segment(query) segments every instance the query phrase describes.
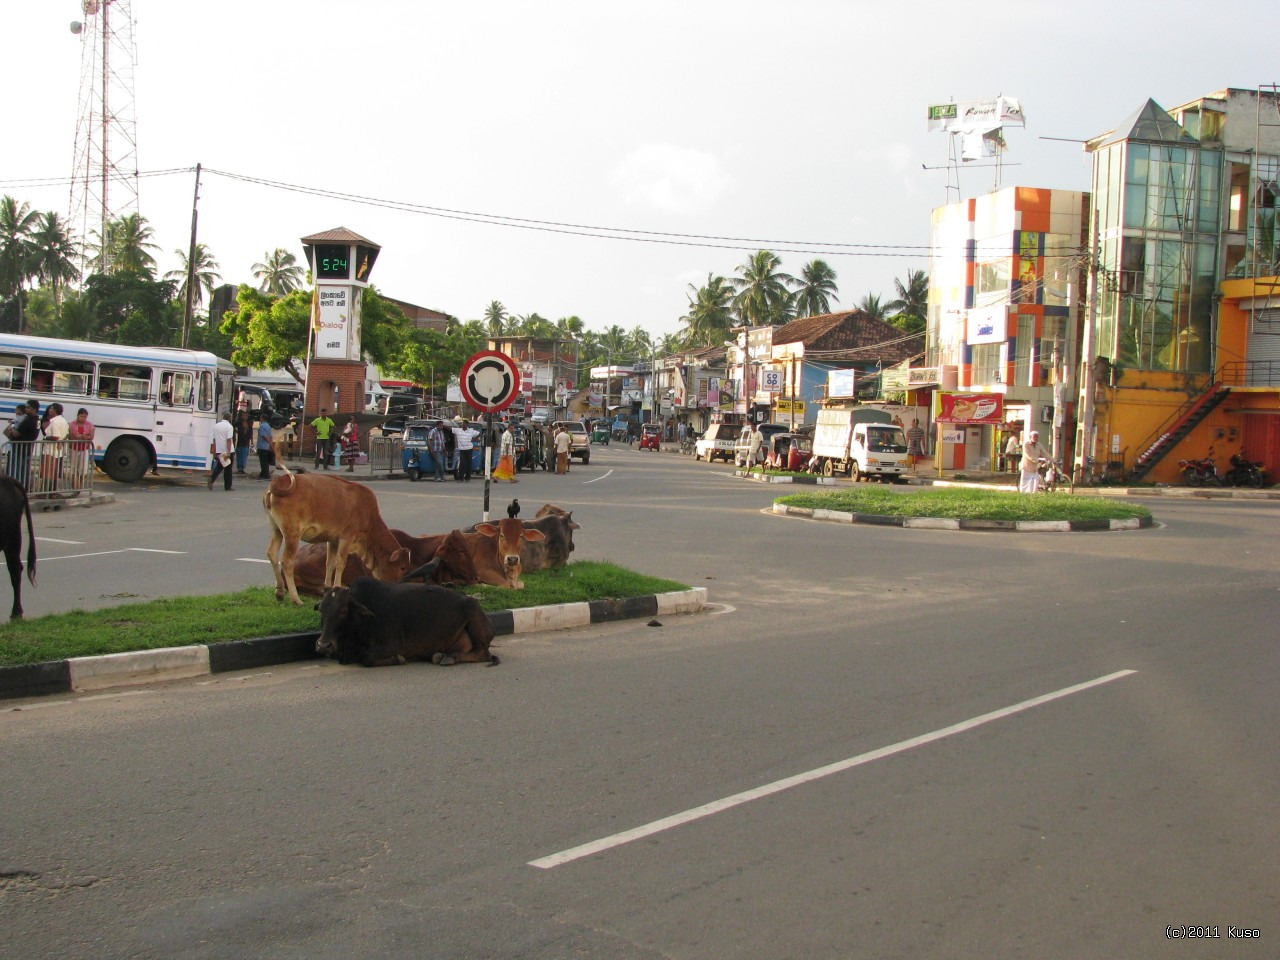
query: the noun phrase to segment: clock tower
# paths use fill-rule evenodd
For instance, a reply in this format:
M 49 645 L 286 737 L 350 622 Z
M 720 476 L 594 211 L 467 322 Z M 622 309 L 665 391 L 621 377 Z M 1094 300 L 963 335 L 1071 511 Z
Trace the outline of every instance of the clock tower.
M 305 414 L 308 423 L 324 410 L 340 425 L 339 415 L 363 412 L 366 367 L 361 348 L 361 309 L 364 291 L 369 286 L 369 276 L 381 247 L 343 226 L 301 238 L 314 284 L 305 402 Z

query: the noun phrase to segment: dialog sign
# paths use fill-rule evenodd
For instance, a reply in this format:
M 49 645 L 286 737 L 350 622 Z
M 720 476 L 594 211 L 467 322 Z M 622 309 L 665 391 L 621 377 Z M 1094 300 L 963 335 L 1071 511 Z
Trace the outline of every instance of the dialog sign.
M 470 357 L 463 365 L 460 375 L 460 385 L 464 400 L 474 408 L 486 413 L 498 412 L 510 406 L 520 392 L 520 374 L 515 362 L 512 358 L 498 351 L 482 351 Z

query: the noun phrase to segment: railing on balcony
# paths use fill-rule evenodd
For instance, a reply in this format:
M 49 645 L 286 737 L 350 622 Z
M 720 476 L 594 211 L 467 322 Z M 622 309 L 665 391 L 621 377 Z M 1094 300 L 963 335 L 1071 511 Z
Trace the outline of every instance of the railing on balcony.
M 1234 361 L 1223 365 L 1220 379 L 1223 384 L 1230 386 L 1255 387 L 1280 387 L 1280 360 L 1265 360 Z

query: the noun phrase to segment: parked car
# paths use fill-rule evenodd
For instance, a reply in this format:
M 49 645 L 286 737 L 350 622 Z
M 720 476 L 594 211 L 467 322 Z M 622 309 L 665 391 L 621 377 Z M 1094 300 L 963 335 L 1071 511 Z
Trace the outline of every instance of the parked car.
M 584 425 L 579 421 L 556 421 L 552 426 L 553 437 L 556 428 L 564 427 L 569 433 L 572 441 L 570 457 L 579 459 L 585 465 L 590 463 L 590 438 Z
M 768 423 L 759 425 L 759 429 L 762 435 L 762 440 L 760 450 L 760 456 L 765 456 L 770 448 L 770 442 L 773 436 L 787 432 L 791 429 L 783 424 Z M 735 444 L 734 462 L 738 467 L 747 466 L 750 432 L 747 427 L 743 427 Z
M 735 454 L 736 433 L 739 428 L 734 424 L 716 423 L 710 425 L 695 445 L 695 459 L 705 459 L 709 462 L 720 459 L 727 463 L 731 462 Z

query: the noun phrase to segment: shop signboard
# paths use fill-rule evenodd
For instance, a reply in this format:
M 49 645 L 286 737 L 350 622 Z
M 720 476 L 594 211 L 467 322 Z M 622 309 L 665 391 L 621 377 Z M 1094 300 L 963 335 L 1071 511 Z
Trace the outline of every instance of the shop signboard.
M 939 412 L 935 419 L 938 423 L 997 424 L 1003 422 L 1003 394 L 971 393 L 938 393 Z

